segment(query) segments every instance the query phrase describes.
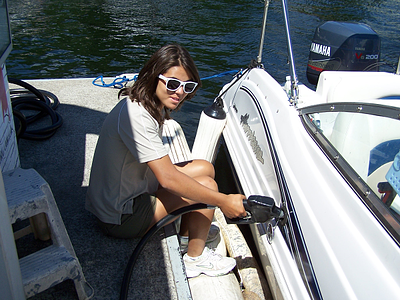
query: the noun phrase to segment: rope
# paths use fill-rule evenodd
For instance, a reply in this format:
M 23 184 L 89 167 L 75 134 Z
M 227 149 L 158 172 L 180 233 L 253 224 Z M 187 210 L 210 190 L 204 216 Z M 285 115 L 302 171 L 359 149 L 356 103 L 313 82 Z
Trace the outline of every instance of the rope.
M 128 83 L 127 82 L 136 80 L 137 76 L 136 74 L 133 78 L 127 78 L 126 76 L 120 77 L 115 78 L 111 83 L 107 84 L 106 84 L 102 75 L 101 75 L 99 76 L 92 81 L 93 85 L 101 87 L 111 87 L 118 88 L 120 89 L 124 87 L 124 84 Z M 100 84 L 96 82 L 100 80 L 101 84 Z
M 136 75 L 132 78 L 127 78 L 126 76 L 120 77 L 115 78 L 111 83 L 105 83 L 104 78 L 101 74 L 92 81 L 93 85 L 101 87 L 112 87 L 122 89 L 128 82 L 136 80 L 138 75 Z M 202 81 L 214 78 L 221 77 L 231 74 L 235 74 L 239 72 L 238 70 L 230 70 L 232 71 L 221 72 L 223 73 L 213 75 L 211 76 L 201 78 Z M 97 82 L 100 81 L 100 83 Z
M 222 73 L 214 75 L 207 77 L 201 78 L 201 80 L 206 80 L 218 77 L 222 77 L 226 75 L 233 74 L 235 74 L 239 72 L 238 70 L 232 70 L 230 71 L 222 72 Z

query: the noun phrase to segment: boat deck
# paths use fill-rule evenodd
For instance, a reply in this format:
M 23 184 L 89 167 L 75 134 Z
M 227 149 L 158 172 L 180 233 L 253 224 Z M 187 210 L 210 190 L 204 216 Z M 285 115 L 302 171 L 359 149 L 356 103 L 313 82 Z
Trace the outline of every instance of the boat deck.
M 61 102 L 56 111 L 63 117 L 64 122 L 53 137 L 44 141 L 19 140 L 20 163 L 22 168 L 34 168 L 49 183 L 71 240 L 87 281 L 95 290 L 94 299 L 118 299 L 124 271 L 129 258 L 139 239 L 129 240 L 114 239 L 104 236 L 97 226 L 95 217 L 84 209 L 85 197 L 89 179 L 92 158 L 98 135 L 105 117 L 117 102 L 118 89 L 93 86 L 92 79 L 57 79 L 53 80 L 32 80 L 26 81 L 35 87 L 55 94 Z M 187 299 L 188 286 L 185 275 L 175 273 L 178 268 L 171 259 L 165 230 L 160 230 L 145 246 L 134 268 L 129 291 L 129 299 Z M 72 281 L 66 281 L 29 299 L 77 299 L 77 295 Z M 43 242 L 34 239 L 30 235 L 17 240 L 19 255 L 24 255 L 37 248 L 43 247 Z M 200 290 L 201 298 L 213 299 L 212 295 L 205 295 L 201 277 L 197 283 L 192 285 L 192 294 L 198 294 L 194 289 Z M 11 90 L 17 86 L 10 85 Z

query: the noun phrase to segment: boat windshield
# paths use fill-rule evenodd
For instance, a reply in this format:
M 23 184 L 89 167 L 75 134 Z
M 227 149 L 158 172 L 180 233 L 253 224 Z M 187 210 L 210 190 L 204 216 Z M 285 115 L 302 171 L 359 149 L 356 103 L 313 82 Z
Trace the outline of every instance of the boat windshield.
M 400 186 L 400 122 L 398 118 L 400 109 L 393 107 L 383 109 L 381 106 L 354 103 L 350 105 L 346 102 L 343 106 L 335 104 L 335 109 L 331 104 L 329 110 L 326 106 L 319 110 L 317 105 L 308 112 L 302 111 L 303 119 L 309 128 L 313 127 L 312 131 L 318 142 L 327 153 L 346 179 L 350 182 L 373 213 L 377 216 L 400 245 Z

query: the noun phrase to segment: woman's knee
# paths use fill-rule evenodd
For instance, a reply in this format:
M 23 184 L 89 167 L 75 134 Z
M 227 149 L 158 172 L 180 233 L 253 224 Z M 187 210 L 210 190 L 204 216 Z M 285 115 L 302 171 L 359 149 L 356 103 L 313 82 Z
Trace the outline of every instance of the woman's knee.
M 213 190 L 218 191 L 218 186 L 215 180 L 212 178 L 208 176 L 198 176 L 200 177 L 195 177 L 194 179 L 204 186 L 206 186 L 208 188 Z
M 209 173 L 208 176 L 214 179 L 215 177 L 215 170 L 214 165 L 209 162 L 204 160 L 203 162 L 205 162 L 205 167 L 207 172 Z
M 213 178 L 215 177 L 215 173 L 214 166 L 209 162 L 205 160 L 201 159 L 196 159 L 189 162 L 185 162 L 177 164 L 178 169 L 182 172 L 186 174 L 191 177 L 207 176 Z
M 192 161 L 197 164 L 198 171 L 200 174 L 198 175 L 202 175 L 207 176 L 213 178 L 215 177 L 215 170 L 213 165 L 209 162 L 206 160 L 200 159 L 198 160 L 197 160 Z

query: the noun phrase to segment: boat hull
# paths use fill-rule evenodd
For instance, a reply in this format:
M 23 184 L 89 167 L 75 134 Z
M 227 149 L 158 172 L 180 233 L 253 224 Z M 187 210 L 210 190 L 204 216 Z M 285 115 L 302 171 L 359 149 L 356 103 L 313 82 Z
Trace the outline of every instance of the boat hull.
M 400 293 L 400 251 L 396 243 L 364 204 L 332 162 L 305 129 L 297 109 L 289 102 L 286 92 L 268 73 L 261 69 L 252 69 L 224 93 L 223 98 L 228 121 L 223 132 L 224 139 L 242 190 L 246 196 L 258 194 L 274 198 L 277 206 L 287 207 L 287 222 L 285 226 L 278 226 L 273 221 L 269 224 L 256 224 L 251 227 L 265 271 L 275 298 L 292 299 L 355 299 L 389 298 Z M 302 87 L 310 102 L 319 101 L 320 95 Z

